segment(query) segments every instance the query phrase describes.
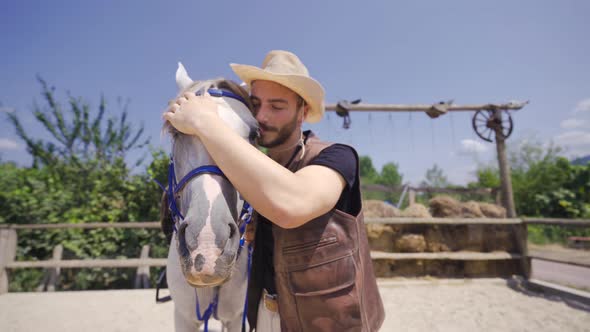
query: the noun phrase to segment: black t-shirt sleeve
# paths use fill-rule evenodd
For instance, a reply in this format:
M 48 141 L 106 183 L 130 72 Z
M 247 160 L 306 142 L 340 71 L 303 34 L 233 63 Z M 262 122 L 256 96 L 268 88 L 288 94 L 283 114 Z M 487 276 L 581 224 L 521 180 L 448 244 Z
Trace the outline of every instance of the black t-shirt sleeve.
M 359 195 L 354 195 L 355 182 L 357 177 L 357 171 L 358 163 L 355 151 L 351 147 L 340 144 L 334 144 L 321 151 L 308 165 L 319 165 L 331 168 L 340 174 L 344 179 L 346 184 L 336 205 L 335 208 L 354 216 L 360 211 L 360 204 L 359 199 L 354 199 Z
M 352 188 L 356 179 L 357 162 L 356 159 L 355 154 L 351 147 L 340 144 L 334 144 L 321 151 L 308 165 L 319 165 L 328 167 L 338 172 L 343 177 L 347 184 L 348 189 Z

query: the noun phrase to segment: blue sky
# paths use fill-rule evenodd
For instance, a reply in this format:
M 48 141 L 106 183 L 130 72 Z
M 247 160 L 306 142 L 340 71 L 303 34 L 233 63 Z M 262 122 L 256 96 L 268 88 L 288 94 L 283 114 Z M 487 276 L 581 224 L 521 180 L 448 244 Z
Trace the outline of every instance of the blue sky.
M 273 49 L 287 49 L 297 54 L 326 89 L 328 103 L 359 98 L 368 103 L 433 103 L 451 98 L 458 104 L 530 100 L 530 105 L 513 114 L 515 129 L 507 144 L 514 146 L 533 136 L 544 143 L 552 141 L 565 148 L 568 156 L 590 154 L 590 22 L 590 1 L 466 1 L 250 1 L 37 1 L 1 2 L 0 7 L 0 117 L 11 111 L 19 115 L 30 132 L 46 137 L 30 114 L 34 100 L 43 106 L 36 74 L 56 87 L 60 99 L 65 101 L 66 92 L 82 97 L 96 109 L 101 93 L 106 96 L 110 115 L 117 114 L 117 97 L 128 99 L 131 121 L 144 124 L 153 146 L 166 146 L 166 139 L 160 139 L 161 114 L 168 100 L 177 94 L 174 79 L 177 61 L 183 61 L 193 79 L 221 77 L 237 79 L 228 66 L 230 62 L 259 65 L 267 52 Z M 454 183 L 462 184 L 474 179 L 474 171 L 478 164 L 495 162 L 494 145 L 480 140 L 471 130 L 471 113 L 459 112 L 432 121 L 424 114 L 354 113 L 350 130 L 341 129 L 342 120 L 330 113 L 319 125 L 308 126 L 325 139 L 351 144 L 363 155 L 370 155 L 378 169 L 389 160 L 398 163 L 405 180 L 417 184 L 423 179 L 426 169 L 437 163 Z M 30 159 L 12 127 L 5 120 L 0 123 L 0 156 L 28 166 Z

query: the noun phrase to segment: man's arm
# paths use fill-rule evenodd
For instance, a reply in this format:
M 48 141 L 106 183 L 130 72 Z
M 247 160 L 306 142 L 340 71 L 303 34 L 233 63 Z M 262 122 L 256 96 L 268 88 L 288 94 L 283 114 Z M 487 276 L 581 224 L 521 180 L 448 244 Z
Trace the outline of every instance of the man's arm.
M 325 166 L 311 165 L 293 173 L 265 155 L 231 130 L 210 107 L 191 108 L 183 106 L 179 109 L 165 114 L 164 118 L 169 121 L 178 129 L 188 134 L 197 134 L 217 164 L 236 188 L 257 212 L 279 226 L 285 228 L 295 228 L 331 210 L 336 204 L 346 183 L 343 177 L 337 172 Z

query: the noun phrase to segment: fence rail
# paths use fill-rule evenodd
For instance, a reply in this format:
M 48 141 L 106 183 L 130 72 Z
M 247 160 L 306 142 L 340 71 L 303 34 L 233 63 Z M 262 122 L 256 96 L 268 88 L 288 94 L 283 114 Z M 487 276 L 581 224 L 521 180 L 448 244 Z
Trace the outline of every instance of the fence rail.
M 40 285 L 38 289 L 55 289 L 56 276 L 61 268 L 138 268 L 134 287 L 149 287 L 149 267 L 160 267 L 166 265 L 166 258 L 149 258 L 149 245 L 142 248 L 140 258 L 106 259 L 62 260 L 61 255 L 63 248 L 59 245 L 55 247 L 53 259 L 41 261 L 15 261 L 17 244 L 17 230 L 78 229 L 99 229 L 104 228 L 131 229 L 160 228 L 160 222 L 134 222 L 104 223 L 96 222 L 94 223 L 72 224 L 6 224 L 0 225 L 0 295 L 8 291 L 8 270 L 32 268 L 46 268 L 50 277 L 44 279 L 51 284 Z M 443 226 L 462 225 L 512 225 L 519 253 L 499 252 L 486 253 L 472 252 L 410 253 L 390 253 L 373 251 L 371 255 L 373 259 L 408 260 L 475 260 L 479 261 L 494 260 L 521 260 L 523 273 L 528 279 L 530 268 L 530 258 L 545 259 L 541 257 L 528 255 L 526 243 L 526 225 L 556 225 L 570 227 L 590 227 L 590 219 L 529 218 L 511 218 L 501 219 L 479 218 L 366 218 L 366 223 L 374 223 L 396 225 L 439 225 Z M 551 261 L 567 264 L 590 267 L 590 265 L 582 264 L 578 262 L 566 261 L 551 258 Z

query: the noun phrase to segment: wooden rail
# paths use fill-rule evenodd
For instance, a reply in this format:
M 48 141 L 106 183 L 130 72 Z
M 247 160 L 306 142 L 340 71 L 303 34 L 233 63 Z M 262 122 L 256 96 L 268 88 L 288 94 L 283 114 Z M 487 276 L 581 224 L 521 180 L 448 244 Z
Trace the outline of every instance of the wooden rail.
M 121 229 L 133 229 L 142 228 L 155 229 L 160 228 L 160 222 L 120 222 L 116 223 L 94 222 L 89 222 L 87 223 L 81 223 L 77 224 L 67 223 L 45 224 L 0 224 L 0 230 L 3 229 L 27 230 L 54 229 L 102 229 L 106 228 Z
M 531 225 L 555 225 L 571 227 L 590 227 L 590 219 L 575 219 L 553 218 L 523 218 L 522 220 L 524 224 Z
M 6 224 L 0 225 L 0 294 L 6 293 L 8 289 L 8 270 L 30 268 L 44 268 L 49 270 L 38 290 L 53 290 L 61 268 L 138 268 L 135 283 L 135 287 L 149 287 L 149 267 L 160 267 L 166 265 L 166 258 L 149 258 L 149 246 L 143 246 L 140 258 L 64 260 L 60 259 L 63 249 L 60 244 L 54 248 L 53 259 L 42 261 L 15 261 L 17 242 L 17 230 L 82 229 L 114 228 L 121 229 L 156 229 L 160 227 L 160 222 L 137 222 L 103 223 L 68 224 Z M 523 265 L 523 273 L 529 278 L 530 257 L 527 252 L 526 239 L 526 226 L 530 224 L 535 225 L 555 225 L 571 227 L 590 227 L 590 219 L 527 218 L 511 218 L 501 219 L 479 218 L 366 218 L 366 223 L 374 223 L 396 225 L 440 225 L 444 226 L 461 225 L 509 225 L 516 228 L 515 237 L 520 253 L 498 252 L 485 253 L 475 252 L 404 253 L 391 253 L 374 251 L 370 253 L 373 259 L 406 260 L 509 260 L 520 259 Z M 575 262 L 550 259 L 553 261 L 566 264 L 581 265 Z
M 522 224 L 522 220 L 517 218 L 507 219 L 481 218 L 415 218 L 411 217 L 405 218 L 398 217 L 392 218 L 376 218 L 369 217 L 365 218 L 365 223 L 373 223 L 395 225 L 413 225 L 420 224 L 429 225 L 433 224 L 438 225 L 471 225 L 475 224 L 478 225 L 515 225 Z
M 7 264 L 4 268 L 11 269 L 36 268 L 137 268 L 145 266 L 166 266 L 166 259 L 148 258 L 139 258 L 141 259 L 128 258 L 124 259 L 93 259 L 71 260 L 61 260 L 57 261 L 53 260 L 37 261 L 14 261 Z
M 479 253 L 481 252 L 447 252 L 427 253 L 423 252 L 417 253 L 393 253 L 378 251 L 371 251 L 371 259 L 409 260 L 474 260 L 478 261 L 489 260 L 502 260 L 521 259 L 522 255 L 513 253 L 503 252 Z

